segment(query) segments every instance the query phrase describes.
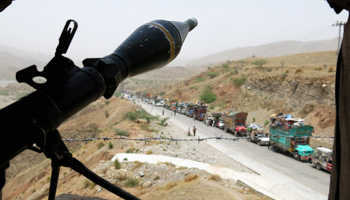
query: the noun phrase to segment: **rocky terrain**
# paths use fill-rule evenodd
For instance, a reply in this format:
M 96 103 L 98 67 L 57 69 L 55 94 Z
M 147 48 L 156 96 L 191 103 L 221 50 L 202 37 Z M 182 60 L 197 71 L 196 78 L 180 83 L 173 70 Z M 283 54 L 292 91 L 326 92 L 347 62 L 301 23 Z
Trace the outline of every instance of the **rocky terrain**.
M 209 112 L 214 111 L 220 111 L 231 109 L 249 112 L 248 119 L 248 123 L 252 123 L 254 118 L 256 123 L 260 124 L 264 124 L 265 120 L 269 120 L 269 116 L 274 113 L 280 113 L 291 114 L 295 118 L 304 118 L 306 123 L 315 127 L 315 134 L 332 135 L 334 130 L 335 118 L 335 70 L 336 54 L 333 52 L 319 52 L 269 58 L 260 58 L 250 57 L 243 60 L 228 61 L 219 65 L 210 68 L 206 71 L 180 82 L 159 89 L 147 90 L 151 94 L 159 94 L 162 90 L 165 93 L 164 98 L 175 98 L 179 100 L 187 100 L 195 102 L 201 99 L 201 95 L 209 91 L 215 94 L 216 98 L 214 102 L 208 104 Z M 261 67 L 253 65 L 252 62 L 258 59 L 264 59 L 268 62 Z M 214 73 L 216 77 L 210 77 L 210 75 Z M 235 86 L 235 81 L 240 83 Z
M 108 141 L 96 140 L 88 143 L 80 142 L 65 142 L 75 157 L 96 173 L 109 181 L 142 199 L 176 199 L 201 199 L 210 197 L 224 199 L 264 199 L 268 197 L 260 196 L 248 188 L 236 184 L 235 180 L 221 178 L 220 169 L 215 175 L 203 170 L 178 166 L 172 163 L 164 162 L 153 164 L 135 161 L 131 162 L 125 161 L 116 163 L 111 160 L 113 156 L 119 153 L 125 153 L 145 155 L 160 155 L 185 159 L 213 165 L 219 167 L 229 168 L 241 173 L 254 173 L 249 169 L 213 148 L 204 142 L 199 143 L 195 142 L 179 143 L 164 141 L 151 141 L 146 143 L 141 141 L 112 140 Z M 120 135 L 127 136 L 131 138 L 158 137 L 188 138 L 184 130 L 169 122 L 169 126 L 162 126 L 160 122 L 162 118 L 151 120 L 149 124 L 145 119 L 131 120 L 123 118 L 123 113 L 129 112 L 133 113 L 140 108 L 128 101 L 114 97 L 108 100 L 101 99 L 86 108 L 60 127 L 60 131 L 63 138 L 106 137 L 114 137 Z M 47 199 L 50 177 L 50 160 L 42 158 L 39 164 L 28 159 L 21 162 L 21 158 L 38 154 L 33 152 L 26 154 L 21 154 L 11 162 L 11 167 L 6 171 L 12 175 L 8 177 L 3 193 L 4 199 Z M 116 196 L 71 170 L 63 167 L 60 174 L 57 195 L 64 199 L 74 198 L 74 196 L 68 197 L 62 194 L 75 194 L 80 196 L 95 197 L 106 199 L 116 199 Z M 107 116 L 105 111 L 109 112 Z

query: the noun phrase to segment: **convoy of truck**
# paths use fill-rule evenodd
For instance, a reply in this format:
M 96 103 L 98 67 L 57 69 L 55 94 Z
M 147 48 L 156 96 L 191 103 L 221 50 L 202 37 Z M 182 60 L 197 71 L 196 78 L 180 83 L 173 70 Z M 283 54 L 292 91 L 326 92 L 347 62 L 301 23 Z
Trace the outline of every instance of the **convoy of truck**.
M 141 94 L 140 92 L 136 92 L 137 97 L 142 97 L 154 106 L 161 106 L 172 111 L 180 113 L 196 120 L 203 121 L 207 126 L 211 126 L 223 129 L 226 132 L 232 132 L 237 137 L 248 136 L 248 141 L 253 142 L 261 146 L 268 146 L 268 148 L 275 152 L 287 152 L 291 154 L 295 160 L 302 161 L 308 161 L 314 167 L 319 170 L 322 169 L 329 171 L 332 169 L 332 150 L 322 147 L 317 147 L 314 149 L 310 147 L 310 137 L 312 136 L 313 128 L 312 126 L 303 124 L 303 120 L 297 120 L 288 115 L 284 115 L 281 113 L 270 117 L 271 124 L 269 126 L 269 131 L 265 134 L 262 130 L 262 126 L 258 126 L 254 124 L 247 126 L 246 123 L 248 113 L 239 111 L 228 111 L 221 113 L 207 113 L 207 106 L 200 103 L 194 104 L 190 102 L 186 101 L 179 102 L 177 99 L 171 99 L 171 98 L 164 100 L 156 96 L 150 98 L 149 94 Z

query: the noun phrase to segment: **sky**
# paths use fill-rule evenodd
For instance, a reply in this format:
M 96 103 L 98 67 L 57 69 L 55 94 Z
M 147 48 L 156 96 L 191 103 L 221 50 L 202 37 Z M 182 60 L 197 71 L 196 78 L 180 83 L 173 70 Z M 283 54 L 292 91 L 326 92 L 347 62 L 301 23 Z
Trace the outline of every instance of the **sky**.
M 184 21 L 190 18 L 197 18 L 198 26 L 189 33 L 178 57 L 180 59 L 192 59 L 202 57 L 222 51 L 239 47 L 255 46 L 265 44 L 287 40 L 306 41 L 329 39 L 338 37 L 339 27 L 331 26 L 338 21 L 346 22 L 348 14 L 345 10 L 338 16 L 329 6 L 326 0 L 239 0 L 178 0 L 174 1 L 156 0 L 101 0 L 97 1 L 69 0 L 52 1 L 44 0 L 16 0 L 0 14 L 0 44 L 9 46 L 28 51 L 54 55 L 55 50 L 58 43 L 58 39 L 67 20 L 72 19 L 78 21 L 78 28 L 73 40 L 65 56 L 72 59 L 76 64 L 86 58 L 99 58 L 110 54 L 138 27 L 153 20 L 160 19 L 172 21 Z

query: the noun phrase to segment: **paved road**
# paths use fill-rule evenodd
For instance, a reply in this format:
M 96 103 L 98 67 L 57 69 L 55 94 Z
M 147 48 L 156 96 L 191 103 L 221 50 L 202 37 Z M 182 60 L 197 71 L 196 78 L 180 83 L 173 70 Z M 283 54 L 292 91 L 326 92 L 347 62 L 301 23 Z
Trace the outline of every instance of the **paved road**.
M 290 154 L 276 153 L 264 146 L 260 146 L 242 139 L 239 142 L 226 140 L 216 141 L 208 141 L 212 146 L 263 176 L 266 176 L 267 179 L 277 183 L 277 185 L 267 185 L 262 187 L 283 199 L 297 199 L 301 197 L 307 199 L 327 199 L 330 181 L 330 172 L 317 170 L 308 163 L 297 161 L 295 161 Z M 234 135 L 230 133 L 226 133 L 220 129 L 212 127 L 208 127 L 201 121 L 194 121 L 186 116 L 178 113 L 174 116 L 170 116 L 170 111 L 161 107 L 150 106 L 150 104 L 140 103 L 140 105 L 154 115 L 161 115 L 162 111 L 165 110 L 165 116 L 172 118 L 170 120 L 185 130 L 186 130 L 190 127 L 196 126 L 198 134 L 201 137 L 223 136 L 224 137 L 234 137 Z M 290 194 L 286 195 L 286 188 L 288 189 Z M 252 182 L 251 185 L 260 184 Z M 293 195 L 294 193 L 298 195 Z

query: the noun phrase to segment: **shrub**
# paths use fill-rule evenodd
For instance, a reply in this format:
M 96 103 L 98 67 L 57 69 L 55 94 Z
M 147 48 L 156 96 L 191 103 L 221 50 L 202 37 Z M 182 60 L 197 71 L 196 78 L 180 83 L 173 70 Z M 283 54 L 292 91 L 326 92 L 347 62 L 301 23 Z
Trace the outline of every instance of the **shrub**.
M 329 66 L 328 72 L 334 72 L 334 68 L 331 66 L 330 68 Z
M 85 180 L 87 181 L 84 181 L 84 189 L 88 188 L 91 189 L 95 187 L 96 185 L 97 184 L 89 180 Z
M 116 97 L 120 97 L 121 95 L 121 93 L 119 92 L 115 92 L 114 95 Z
M 129 135 L 128 131 L 126 130 L 115 128 L 114 127 L 114 131 L 118 134 L 116 135 L 124 136 L 128 137 Z
M 209 178 L 209 180 L 220 181 L 221 179 L 222 178 L 218 175 L 214 174 Z
M 107 105 L 111 102 L 109 101 L 108 101 L 103 102 Z
M 139 182 L 138 179 L 134 178 L 128 178 L 125 184 L 126 187 L 133 187 L 138 186 Z
M 137 116 L 135 112 L 134 112 L 128 111 L 130 112 L 124 113 L 123 118 L 123 119 L 127 119 L 131 121 L 138 119 L 137 118 Z
M 214 105 L 210 105 L 209 107 L 210 109 L 214 109 L 216 107 Z
M 205 75 L 209 76 L 211 79 L 219 75 L 219 73 L 217 72 L 210 72 Z
M 134 153 L 134 148 L 130 148 L 132 149 L 129 149 L 125 152 L 128 153 Z
M 0 95 L 7 96 L 10 94 L 9 91 L 0 91 Z
M 109 114 L 107 110 L 105 110 L 105 118 L 108 118 L 109 116 Z
M 271 72 L 273 70 L 269 68 L 268 70 L 267 68 L 267 72 Z
M 113 148 L 113 144 L 110 142 L 109 141 L 108 148 L 111 149 Z
M 316 67 L 315 70 L 316 70 L 320 71 L 324 69 L 321 67 Z
M 255 122 L 255 117 L 252 118 L 253 122 Z
M 239 77 L 241 78 L 236 78 L 232 79 L 232 81 L 233 85 L 237 88 L 241 87 L 245 82 L 247 78 L 247 77 L 243 75 L 244 76 Z
M 184 182 L 190 182 L 198 178 L 199 176 L 197 174 L 193 174 L 193 175 L 190 174 L 186 176 L 184 180 L 186 181 Z
M 121 164 L 118 159 L 116 159 L 113 164 L 114 164 L 114 166 L 117 170 L 121 169 Z
M 216 101 L 216 95 L 214 93 L 208 92 L 210 93 L 205 93 L 200 96 L 200 100 L 208 104 L 213 102 Z
M 296 69 L 295 73 L 302 73 L 304 71 L 300 68 Z
M 175 187 L 176 185 L 177 187 L 177 183 L 175 182 L 171 183 L 167 183 L 166 188 L 166 190 L 169 190 Z
M 251 63 L 254 65 L 261 67 L 268 62 L 266 61 L 268 60 L 262 59 L 257 59 L 259 60 L 255 60 L 255 61 Z
M 164 123 L 170 118 L 168 117 L 165 118 L 160 121 L 160 122 L 163 127 L 164 125 Z
M 103 142 L 99 142 L 97 145 L 98 150 L 102 148 L 105 144 Z
M 160 94 L 158 95 L 162 96 L 165 95 L 165 92 L 163 91 L 158 93 Z
M 154 152 L 151 150 L 147 150 L 146 153 L 148 155 L 152 154 Z
M 206 80 L 204 79 L 206 78 L 199 77 L 198 76 L 194 82 L 195 83 L 201 82 Z
M 269 124 L 269 120 L 265 120 L 264 122 L 264 126 L 268 125 Z
M 286 73 L 282 73 L 282 77 L 285 78 L 288 76 Z
M 286 71 L 285 69 L 285 73 L 289 73 L 289 72 L 288 68 Z

